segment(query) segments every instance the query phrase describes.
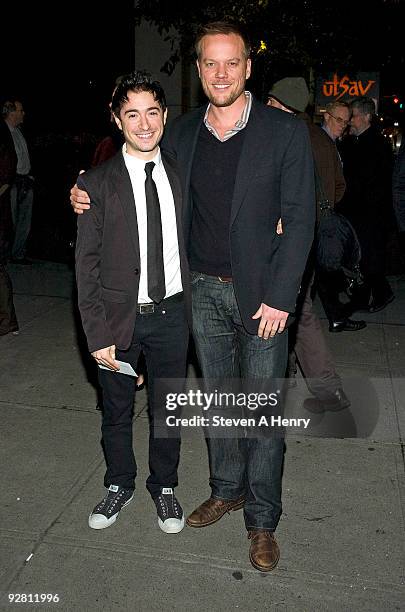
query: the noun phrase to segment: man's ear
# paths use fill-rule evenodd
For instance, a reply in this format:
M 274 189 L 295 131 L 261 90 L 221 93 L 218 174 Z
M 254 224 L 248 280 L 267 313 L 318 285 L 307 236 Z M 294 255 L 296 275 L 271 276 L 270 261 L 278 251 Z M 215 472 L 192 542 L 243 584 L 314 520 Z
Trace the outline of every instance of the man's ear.
M 196 60 L 196 64 L 198 72 L 199 77 L 201 78 L 201 72 L 199 62 L 199 60 Z
M 168 111 L 167 107 L 165 111 L 164 110 L 163 119 L 163 123 L 165 126 L 167 119 Z
M 251 74 L 251 59 L 249 58 L 247 59 L 246 74 L 246 79 L 250 79 L 249 78 Z

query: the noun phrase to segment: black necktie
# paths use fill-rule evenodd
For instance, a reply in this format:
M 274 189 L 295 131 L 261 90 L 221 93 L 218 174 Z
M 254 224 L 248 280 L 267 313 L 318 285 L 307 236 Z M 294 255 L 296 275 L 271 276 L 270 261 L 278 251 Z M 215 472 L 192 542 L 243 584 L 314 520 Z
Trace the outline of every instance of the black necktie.
M 159 303 L 164 298 L 166 293 L 163 254 L 163 245 L 162 228 L 159 199 L 156 185 L 152 177 L 154 162 L 149 162 L 145 164 L 145 172 L 146 174 L 145 187 L 147 214 L 147 257 L 148 279 L 148 295 L 155 303 Z

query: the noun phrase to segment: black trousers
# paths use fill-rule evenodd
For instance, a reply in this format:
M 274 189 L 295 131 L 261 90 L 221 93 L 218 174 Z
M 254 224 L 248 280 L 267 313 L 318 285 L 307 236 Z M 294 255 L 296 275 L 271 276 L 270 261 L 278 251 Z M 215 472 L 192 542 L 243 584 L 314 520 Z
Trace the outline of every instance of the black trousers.
M 363 277 L 363 285 L 354 292 L 352 298 L 352 304 L 355 309 L 360 309 L 367 308 L 371 299 L 378 303 L 383 302 L 392 295 L 392 290 L 388 281 L 385 276 L 387 235 L 387 222 L 382 215 L 365 215 L 361 218 L 353 218 L 352 222 L 357 234 L 361 247 L 361 251 L 362 255 L 360 263 L 360 267 Z M 386 215 L 390 216 L 388 210 Z
M 161 423 L 167 415 L 163 396 L 155 393 L 156 379 L 185 378 L 189 333 L 183 302 L 168 302 L 164 300 L 151 314 L 137 314 L 133 338 L 129 350 L 116 350 L 116 359 L 130 363 L 135 371 L 140 351 L 144 353 L 148 374 L 148 389 L 150 420 L 149 451 L 149 464 L 150 474 L 147 480 L 147 488 L 153 499 L 160 494 L 163 487 L 175 487 L 177 483 L 177 471 L 180 449 L 180 432 L 171 430 L 171 437 L 162 435 L 162 428 L 155 434 L 155 421 Z M 107 467 L 103 483 L 107 488 L 112 484 L 134 489 L 137 470 L 132 437 L 133 409 L 136 386 L 136 380 L 130 376 L 112 372 L 99 368 L 99 381 L 102 387 L 103 403 L 102 441 Z

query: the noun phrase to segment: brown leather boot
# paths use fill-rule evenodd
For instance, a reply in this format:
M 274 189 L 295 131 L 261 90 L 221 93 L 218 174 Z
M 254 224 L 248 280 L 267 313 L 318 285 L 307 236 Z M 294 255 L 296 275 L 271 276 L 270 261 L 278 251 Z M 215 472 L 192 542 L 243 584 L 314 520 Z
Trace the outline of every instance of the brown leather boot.
M 203 502 L 200 506 L 195 509 L 187 519 L 186 522 L 188 526 L 198 528 L 208 526 L 221 519 L 224 514 L 242 508 L 245 502 L 244 495 L 236 500 L 223 500 L 210 497 L 209 499 Z
M 272 532 L 265 530 L 252 530 L 248 532 L 248 537 L 251 541 L 249 556 L 251 564 L 259 571 L 271 571 L 277 566 L 280 555 L 280 551 L 278 545 Z

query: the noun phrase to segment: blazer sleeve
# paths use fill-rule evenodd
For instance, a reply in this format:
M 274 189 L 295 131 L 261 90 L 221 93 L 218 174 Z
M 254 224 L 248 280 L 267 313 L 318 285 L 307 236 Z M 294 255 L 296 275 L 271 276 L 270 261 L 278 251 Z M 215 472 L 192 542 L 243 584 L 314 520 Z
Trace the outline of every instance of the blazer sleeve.
M 301 280 L 314 237 L 315 219 L 315 196 L 313 156 L 308 131 L 303 121 L 297 121 L 296 126 L 284 155 L 281 171 L 280 191 L 281 199 L 281 217 L 283 225 L 283 233 L 280 237 L 280 242 L 269 288 L 264 300 L 267 305 L 291 313 L 295 311 Z
M 83 214 L 78 216 L 77 225 L 76 260 L 76 277 L 78 293 L 78 304 L 83 326 L 87 340 L 89 351 L 91 352 L 114 345 L 113 335 L 107 323 L 104 305 L 102 298 L 102 288 L 100 276 L 100 268 L 104 219 L 104 210 L 96 189 L 92 187 L 85 174 L 79 176 L 77 183 L 79 188 L 87 191 L 91 200 L 91 208 Z

